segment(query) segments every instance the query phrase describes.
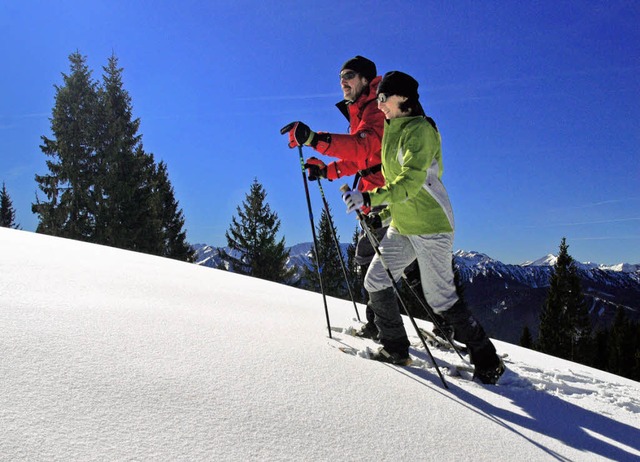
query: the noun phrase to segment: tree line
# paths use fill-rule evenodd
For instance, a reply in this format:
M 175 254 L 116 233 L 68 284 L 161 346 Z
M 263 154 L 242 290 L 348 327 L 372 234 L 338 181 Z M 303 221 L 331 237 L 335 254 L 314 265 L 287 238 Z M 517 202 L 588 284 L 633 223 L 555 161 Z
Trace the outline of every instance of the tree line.
M 155 162 L 153 154 L 145 151 L 139 132 L 140 120 L 133 117 L 131 97 L 124 88 L 122 78 L 123 69 L 118 67 L 117 57 L 113 54 L 104 68 L 101 81 L 95 81 L 84 57 L 78 51 L 69 56 L 70 72 L 63 75 L 63 84 L 55 86 L 55 102 L 50 120 L 52 137 L 42 136 L 41 150 L 47 157 L 47 172 L 34 176 L 40 192 L 32 206 L 32 212 L 38 216 L 37 232 L 162 256 L 185 261 L 193 261 L 193 251 L 186 241 L 183 213 L 175 197 L 165 162 Z

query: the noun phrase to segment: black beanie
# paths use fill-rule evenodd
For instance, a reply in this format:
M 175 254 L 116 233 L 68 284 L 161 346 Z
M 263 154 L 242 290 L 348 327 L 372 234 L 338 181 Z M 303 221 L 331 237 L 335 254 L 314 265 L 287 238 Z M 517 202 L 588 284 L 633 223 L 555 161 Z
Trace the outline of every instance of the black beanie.
M 364 57 L 357 55 L 357 56 L 345 62 L 340 70 L 348 69 L 352 70 L 358 73 L 365 78 L 370 82 L 375 78 L 377 74 L 377 70 L 375 64 L 370 60 Z
M 378 87 L 377 92 L 378 94 L 382 93 L 388 96 L 397 95 L 406 97 L 412 101 L 418 101 L 419 96 L 418 91 L 418 82 L 412 77 L 400 71 L 391 71 L 384 75 Z

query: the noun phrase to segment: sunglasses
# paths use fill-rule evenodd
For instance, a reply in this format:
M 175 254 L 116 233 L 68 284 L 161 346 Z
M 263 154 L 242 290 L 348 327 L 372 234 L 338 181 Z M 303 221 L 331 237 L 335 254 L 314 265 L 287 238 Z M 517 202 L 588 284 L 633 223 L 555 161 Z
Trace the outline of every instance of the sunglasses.
M 339 75 L 341 80 L 350 80 L 356 77 L 357 76 L 357 72 L 353 71 L 348 71 L 343 73 L 342 73 Z
M 377 101 L 380 103 L 384 103 L 387 101 L 388 97 L 386 94 L 382 93 L 379 93 L 377 97 Z

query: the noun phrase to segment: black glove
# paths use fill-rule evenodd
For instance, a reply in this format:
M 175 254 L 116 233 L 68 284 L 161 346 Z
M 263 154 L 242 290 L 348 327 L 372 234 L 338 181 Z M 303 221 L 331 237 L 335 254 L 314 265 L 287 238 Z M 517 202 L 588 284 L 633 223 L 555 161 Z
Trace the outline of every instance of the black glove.
M 317 144 L 317 134 L 310 129 L 305 123 L 295 121 L 288 124 L 280 130 L 281 134 L 289 133 L 289 141 L 288 145 L 291 149 L 297 146 L 310 145 L 313 147 Z
M 375 230 L 379 229 L 383 227 L 383 224 L 381 219 L 378 213 L 370 213 L 367 215 L 365 215 L 364 220 L 366 224 L 371 230 Z
M 321 160 L 314 157 L 310 157 L 303 166 L 308 169 L 308 179 L 311 181 L 315 181 L 319 179 L 325 179 L 327 176 L 327 166 Z

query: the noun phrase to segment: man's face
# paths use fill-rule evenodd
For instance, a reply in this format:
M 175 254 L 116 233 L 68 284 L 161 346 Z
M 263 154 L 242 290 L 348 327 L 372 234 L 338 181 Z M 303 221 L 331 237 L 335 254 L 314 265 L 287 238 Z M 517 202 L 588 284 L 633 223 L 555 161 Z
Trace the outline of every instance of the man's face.
M 343 69 L 340 74 L 340 82 L 344 97 L 344 99 L 352 102 L 356 100 L 367 86 L 368 85 L 368 81 L 355 71 L 348 69 Z

